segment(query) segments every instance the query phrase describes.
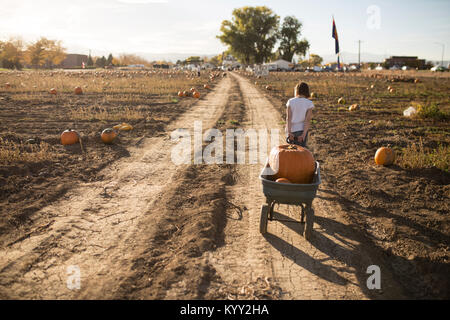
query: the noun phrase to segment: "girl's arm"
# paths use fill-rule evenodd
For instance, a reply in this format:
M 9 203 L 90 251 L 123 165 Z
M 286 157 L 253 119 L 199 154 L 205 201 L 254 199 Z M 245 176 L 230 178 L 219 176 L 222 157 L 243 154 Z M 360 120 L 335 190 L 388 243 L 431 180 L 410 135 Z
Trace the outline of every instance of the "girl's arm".
M 303 140 L 304 140 L 308 131 L 309 130 L 312 117 L 312 109 L 314 108 L 310 108 L 307 112 L 305 118 L 304 124 L 304 128 L 302 136 Z
M 292 139 L 294 138 L 290 136 L 292 135 L 291 128 L 291 124 L 292 112 L 290 106 L 287 107 L 286 125 L 287 132 L 290 139 Z

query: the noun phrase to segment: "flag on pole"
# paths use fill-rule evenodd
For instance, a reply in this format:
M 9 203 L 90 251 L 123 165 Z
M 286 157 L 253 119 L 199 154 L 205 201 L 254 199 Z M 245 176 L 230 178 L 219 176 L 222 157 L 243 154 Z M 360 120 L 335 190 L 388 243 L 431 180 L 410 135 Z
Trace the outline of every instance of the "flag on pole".
M 337 30 L 334 18 L 333 16 L 333 21 L 332 36 L 335 40 L 335 53 L 338 55 L 337 60 L 339 70 L 340 68 L 340 64 L 339 53 L 340 51 L 339 46 L 339 42 L 338 37 Z

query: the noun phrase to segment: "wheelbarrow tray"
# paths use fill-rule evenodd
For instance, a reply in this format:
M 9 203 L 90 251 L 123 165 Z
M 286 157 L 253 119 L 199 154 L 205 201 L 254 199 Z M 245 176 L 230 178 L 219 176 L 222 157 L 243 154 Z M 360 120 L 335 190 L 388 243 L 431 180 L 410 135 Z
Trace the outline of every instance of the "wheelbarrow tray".
M 299 205 L 303 203 L 311 203 L 315 197 L 319 186 L 321 182 L 320 171 L 320 167 L 318 162 L 316 162 L 316 168 L 314 176 L 312 183 L 308 184 L 299 184 L 281 183 L 270 180 L 268 176 L 260 174 L 260 178 L 262 182 L 263 192 L 266 198 L 281 204 Z

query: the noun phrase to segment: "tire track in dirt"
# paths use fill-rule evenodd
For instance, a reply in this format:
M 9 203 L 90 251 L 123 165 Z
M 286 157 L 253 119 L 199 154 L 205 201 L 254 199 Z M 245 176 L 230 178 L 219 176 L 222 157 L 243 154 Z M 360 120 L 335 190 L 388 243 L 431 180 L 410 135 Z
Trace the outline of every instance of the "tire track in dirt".
M 300 207 L 281 205 L 275 207 L 274 217 L 285 221 L 269 221 L 267 235 L 263 236 L 259 233 L 259 223 L 261 206 L 265 201 L 258 178 L 262 165 L 247 165 L 237 165 L 237 183 L 228 189 L 228 197 L 230 202 L 239 207 L 245 208 L 244 219 L 237 221 L 228 221 L 225 230 L 225 245 L 210 254 L 208 258 L 222 279 L 227 279 L 227 285 L 241 288 L 242 294 L 247 298 L 292 299 L 390 299 L 403 297 L 391 275 L 380 265 L 382 275 L 382 290 L 367 290 L 366 281 L 369 276 L 366 272 L 368 266 L 377 264 L 377 259 L 370 256 L 370 251 L 352 229 L 348 222 L 343 219 L 341 214 L 329 201 L 329 190 L 320 190 L 313 204 L 316 216 L 312 238 L 309 243 L 303 238 L 304 225 L 293 221 L 300 221 Z M 282 119 L 271 103 L 247 80 L 238 75 L 233 74 L 239 83 L 248 112 L 249 120 L 243 129 L 280 129 L 280 138 L 283 139 L 284 129 L 281 124 Z M 266 282 L 265 294 L 257 291 L 264 287 L 258 284 Z M 312 151 L 316 146 L 312 136 L 309 144 Z
M 233 182 L 233 166 L 229 164 L 202 164 L 187 165 L 179 171 L 173 181 L 173 187 L 166 190 L 164 197 L 153 209 L 163 212 L 151 225 L 159 229 L 154 233 L 146 232 L 146 228 L 149 224 L 144 224 L 141 233 L 147 244 L 133 262 L 133 274 L 120 284 L 121 289 L 117 296 L 135 299 L 225 299 L 230 290 L 226 287 L 214 268 L 205 257 L 205 253 L 212 251 L 223 244 L 223 231 L 227 222 L 226 213 L 226 208 L 233 205 L 227 201 L 225 186 Z M 233 78 L 231 89 L 227 93 L 228 101 L 224 110 L 214 127 L 222 132 L 226 129 L 236 128 L 245 113 L 245 108 L 240 97 L 239 87 Z M 203 142 L 203 152 L 206 152 L 208 143 Z
M 36 215 L 44 214 L 51 217 L 51 221 L 46 221 L 47 227 L 37 226 L 34 233 L 21 241 L 11 244 L 0 251 L 0 297 L 5 298 L 32 299 L 108 299 L 117 297 L 118 285 L 133 276 L 137 258 L 148 246 L 147 241 L 152 233 L 157 233 L 159 225 L 153 222 L 158 221 L 165 212 L 153 209 L 164 197 L 173 182 L 186 167 L 173 165 L 170 155 L 172 144 L 169 136 L 148 138 L 137 147 L 130 149 L 130 157 L 122 159 L 102 171 L 104 179 L 98 182 L 82 184 L 69 192 L 60 200 L 42 209 Z M 214 125 L 225 107 L 232 80 L 226 77 L 204 100 L 200 100 L 194 107 L 168 126 L 167 132 L 182 128 L 192 128 L 194 120 L 202 120 L 204 130 Z M 69 290 L 67 286 L 68 266 L 77 266 L 81 274 L 81 290 Z M 142 231 L 144 224 L 147 235 L 143 236 Z

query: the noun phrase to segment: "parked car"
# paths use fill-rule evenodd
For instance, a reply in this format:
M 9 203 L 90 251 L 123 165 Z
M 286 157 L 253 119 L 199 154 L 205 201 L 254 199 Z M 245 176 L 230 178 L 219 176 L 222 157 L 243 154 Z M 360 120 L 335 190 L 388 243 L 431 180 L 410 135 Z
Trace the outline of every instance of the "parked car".
M 321 72 L 322 71 L 322 67 L 318 66 L 314 66 L 312 70 L 312 71 L 317 72 Z
M 448 70 L 448 69 L 442 66 L 436 66 L 430 69 L 433 72 L 443 72 Z

